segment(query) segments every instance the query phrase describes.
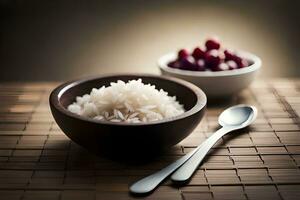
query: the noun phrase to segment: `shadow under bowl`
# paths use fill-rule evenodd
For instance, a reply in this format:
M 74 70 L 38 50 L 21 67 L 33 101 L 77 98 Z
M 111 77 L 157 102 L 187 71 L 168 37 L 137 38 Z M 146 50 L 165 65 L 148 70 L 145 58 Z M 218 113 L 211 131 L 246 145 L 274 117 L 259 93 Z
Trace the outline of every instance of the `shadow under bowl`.
M 59 86 L 53 90 L 49 98 L 50 107 L 54 118 L 58 125 L 67 136 L 76 143 L 85 148 L 96 153 L 111 155 L 139 155 L 148 152 L 157 152 L 176 144 L 189 135 L 199 123 L 204 114 L 207 101 L 206 96 L 202 90 L 190 83 L 179 79 L 153 75 L 143 74 L 123 74 L 119 75 L 107 75 L 67 82 Z M 74 102 L 77 96 L 81 96 L 90 92 L 92 88 L 99 88 L 103 86 L 109 86 L 111 82 L 115 82 L 119 80 L 126 82 L 130 80 L 141 78 L 144 84 L 149 83 L 156 86 L 157 89 L 162 89 L 168 92 L 169 96 L 176 96 L 178 101 L 183 104 L 186 111 L 182 114 L 175 117 L 144 123 L 137 123 L 115 122 L 101 121 L 88 118 L 72 113 L 67 110 L 68 105 Z

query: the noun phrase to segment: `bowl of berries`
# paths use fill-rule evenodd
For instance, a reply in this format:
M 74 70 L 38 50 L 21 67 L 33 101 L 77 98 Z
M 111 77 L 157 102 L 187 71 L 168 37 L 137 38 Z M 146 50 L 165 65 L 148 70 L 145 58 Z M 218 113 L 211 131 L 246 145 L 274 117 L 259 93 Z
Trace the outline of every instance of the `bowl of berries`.
M 180 78 L 193 83 L 202 89 L 203 89 L 207 96 L 211 98 L 228 97 L 235 95 L 240 91 L 249 86 L 254 79 L 261 66 L 261 59 L 255 55 L 251 53 L 243 51 L 233 51 L 222 47 L 218 39 L 214 38 L 211 38 L 206 40 L 204 48 L 199 46 L 191 49 L 182 49 L 177 52 L 171 52 L 161 57 L 158 61 L 158 65 L 163 75 Z

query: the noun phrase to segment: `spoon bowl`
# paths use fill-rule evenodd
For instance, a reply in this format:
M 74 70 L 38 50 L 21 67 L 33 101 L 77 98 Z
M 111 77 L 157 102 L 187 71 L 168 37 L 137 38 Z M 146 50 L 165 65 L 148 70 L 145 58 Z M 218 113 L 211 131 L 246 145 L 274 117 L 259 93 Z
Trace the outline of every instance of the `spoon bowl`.
M 228 108 L 222 112 L 218 119 L 219 124 L 223 127 L 238 127 L 239 129 L 247 126 L 252 123 L 255 119 L 257 115 L 257 110 L 254 106 L 244 105 L 239 105 L 235 106 Z

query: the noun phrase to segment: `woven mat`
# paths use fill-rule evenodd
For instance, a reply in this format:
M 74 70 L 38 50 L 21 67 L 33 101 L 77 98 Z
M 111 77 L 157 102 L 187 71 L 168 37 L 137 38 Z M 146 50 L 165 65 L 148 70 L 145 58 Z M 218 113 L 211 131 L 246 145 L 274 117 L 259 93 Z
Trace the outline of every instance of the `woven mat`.
M 128 194 L 128 186 L 135 181 L 165 166 L 194 148 L 212 134 L 217 127 L 217 117 L 224 108 L 239 103 L 245 103 L 255 105 L 259 110 L 258 118 L 251 128 L 240 134 L 227 135 L 218 142 L 193 177 L 189 184 L 181 187 L 173 186 L 169 180 L 165 181 L 157 190 L 147 197 L 137 197 L 141 199 L 186 199 L 300 199 L 300 123 L 299 119 L 300 111 L 300 80 L 279 79 L 266 82 L 257 82 L 238 96 L 229 102 L 209 107 L 205 117 L 194 132 L 187 138 L 167 153 L 146 164 L 132 165 L 121 163 L 100 157 L 86 151 L 68 139 L 54 122 L 49 109 L 48 100 L 49 92 L 58 84 L 54 83 L 0 83 L 0 199 L 6 200 L 15 199 L 44 199 L 67 200 L 82 199 L 86 200 L 95 199 L 133 199 L 138 198 Z

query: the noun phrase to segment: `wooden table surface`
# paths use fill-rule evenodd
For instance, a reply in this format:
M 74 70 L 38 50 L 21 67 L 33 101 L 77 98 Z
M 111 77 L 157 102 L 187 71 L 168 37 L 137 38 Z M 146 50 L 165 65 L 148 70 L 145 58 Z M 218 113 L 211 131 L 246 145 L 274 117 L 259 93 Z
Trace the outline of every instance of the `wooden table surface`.
M 0 83 L 0 199 L 6 200 L 15 199 L 61 200 L 90 199 L 166 199 L 176 200 L 205 199 L 300 199 L 300 96 L 300 79 L 278 79 L 267 81 L 258 81 L 231 101 L 210 106 L 207 111 L 206 115 L 195 131 L 187 138 L 167 152 L 148 163 L 135 165 L 114 161 L 89 153 L 68 139 L 54 122 L 49 109 L 48 100 L 49 93 L 58 83 Z M 224 108 L 239 103 L 245 103 L 257 106 L 259 113 L 258 118 L 252 126 L 240 134 L 226 136 L 217 144 L 186 186 L 174 186 L 168 179 L 155 191 L 151 195 L 144 197 L 134 197 L 128 193 L 128 186 L 135 181 L 159 169 L 193 149 L 210 135 L 217 127 L 217 117 Z

